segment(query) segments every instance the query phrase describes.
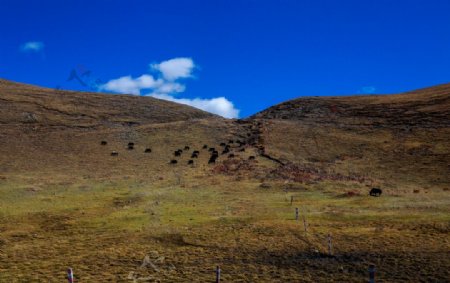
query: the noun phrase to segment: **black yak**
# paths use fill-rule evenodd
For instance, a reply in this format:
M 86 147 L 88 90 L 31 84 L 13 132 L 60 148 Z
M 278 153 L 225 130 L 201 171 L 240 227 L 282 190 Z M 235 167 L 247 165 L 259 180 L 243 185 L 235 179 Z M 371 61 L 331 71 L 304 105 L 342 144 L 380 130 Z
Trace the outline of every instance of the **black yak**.
M 203 149 L 207 149 L 208 147 L 208 145 L 204 144 L 203 147 Z
M 378 197 L 381 196 L 382 192 L 383 191 L 379 188 L 372 188 L 369 193 L 371 197 L 372 196 Z
M 189 146 L 185 146 L 184 149 L 185 150 L 189 150 L 191 148 Z
M 192 159 L 188 161 L 188 165 L 193 165 L 194 163 L 194 161 Z
M 144 152 L 147 153 L 151 153 L 152 150 L 150 148 L 146 148 Z
M 249 156 L 248 160 L 255 160 L 255 156 Z
M 107 145 L 107 141 L 101 141 L 101 145 Z
M 177 164 L 177 160 L 172 160 L 171 159 L 170 164 Z
M 112 151 L 111 154 L 111 156 L 118 156 L 118 152 L 114 151 Z

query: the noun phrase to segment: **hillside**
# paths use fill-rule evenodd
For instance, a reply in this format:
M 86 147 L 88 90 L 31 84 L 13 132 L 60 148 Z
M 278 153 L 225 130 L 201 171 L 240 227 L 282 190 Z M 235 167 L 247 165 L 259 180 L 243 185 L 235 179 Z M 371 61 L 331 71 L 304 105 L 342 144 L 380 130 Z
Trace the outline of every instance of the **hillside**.
M 450 231 L 450 141 L 449 110 L 450 84 L 396 95 L 341 97 L 301 98 L 274 106 L 247 119 L 229 120 L 186 106 L 147 97 L 59 91 L 0 80 L 0 282 L 63 282 L 68 267 L 73 267 L 77 282 L 214 282 L 216 266 L 220 266 L 223 282 L 366 282 L 368 266 L 375 263 L 377 282 L 449 282 L 450 266 L 448 238 Z M 368 196 L 374 186 L 383 189 L 380 197 Z M 211 162 L 212 148 L 217 151 L 217 158 Z
M 0 80 L 0 141 L 5 145 L 0 150 L 0 167 L 3 173 L 38 172 L 57 172 L 62 175 L 75 171 L 79 175 L 117 176 L 138 174 L 163 168 L 174 168 L 169 164 L 175 150 L 188 146 L 198 151 L 204 144 L 220 149 L 220 143 L 239 139 L 243 144 L 233 144 L 233 153 L 239 161 L 239 166 L 231 164 L 225 153 L 218 161 L 227 161 L 219 171 L 229 171 L 230 167 L 248 168 L 246 159 L 252 154 L 262 164 L 254 175 L 263 175 L 270 179 L 287 179 L 305 183 L 337 179 L 358 180 L 366 184 L 388 186 L 409 186 L 415 184 L 444 187 L 449 183 L 450 145 L 450 84 L 394 95 L 381 95 L 338 97 L 300 98 L 279 104 L 243 120 L 227 120 L 191 107 L 152 98 L 121 95 L 111 95 L 54 90 Z M 203 174 L 212 169 L 207 164 L 209 154 L 206 150 L 195 163 L 194 169 Z M 129 142 L 136 143 L 136 150 L 126 150 Z M 153 154 L 142 154 L 146 148 L 152 148 Z M 109 155 L 114 150 L 120 155 L 114 158 Z M 99 145 L 102 140 L 109 142 L 106 146 Z M 183 164 L 190 158 L 185 154 Z M 231 170 L 238 175 L 240 170 Z
M 49 126 L 75 127 L 82 128 L 95 127 L 99 128 L 106 127 L 111 128 L 120 126 L 139 125 L 155 123 L 182 121 L 214 117 L 214 115 L 191 107 L 149 97 L 145 97 L 126 95 L 109 95 L 93 93 L 57 90 L 16 83 L 0 79 L 0 124 L 33 124 Z
M 301 121 L 305 123 L 312 122 L 319 124 L 332 124 L 338 127 L 362 126 L 377 128 L 393 128 L 400 129 L 421 128 L 439 128 L 450 127 L 450 84 L 446 84 L 437 86 L 399 94 L 391 95 L 379 95 L 336 97 L 325 97 L 303 98 L 296 99 L 273 106 L 251 117 L 254 119 L 277 119 Z
M 351 179 L 364 179 L 370 183 L 389 187 L 396 186 L 411 186 L 419 184 L 423 186 L 448 186 L 450 179 L 450 84 L 438 86 L 395 95 L 381 95 L 338 97 L 300 98 L 282 103 L 254 115 L 249 119 L 260 123 L 259 143 L 264 146 L 265 154 L 280 160 L 284 163 L 293 163 L 300 166 L 294 167 L 300 171 L 317 170 L 322 172 L 313 178 L 333 178 L 345 176 Z
M 0 80 L 0 143 L 4 145 L 0 150 L 0 167 L 2 174 L 41 173 L 82 176 L 104 176 L 121 178 L 130 174 L 147 175 L 149 170 L 159 171 L 168 166 L 175 150 L 189 146 L 198 151 L 205 144 L 218 147 L 220 143 L 238 135 L 240 126 L 230 121 L 191 107 L 149 97 L 141 97 L 125 95 L 115 95 L 55 90 Z M 209 155 L 207 149 L 196 161 L 199 166 L 207 164 Z M 182 162 L 185 168 L 188 161 L 190 154 L 184 154 Z M 131 142 L 135 144 L 134 150 L 128 150 L 127 145 Z M 119 152 L 117 157 L 110 156 L 112 151 Z M 146 148 L 151 148 L 152 153 L 144 154 Z M 102 146 L 100 141 L 106 141 L 108 145 Z

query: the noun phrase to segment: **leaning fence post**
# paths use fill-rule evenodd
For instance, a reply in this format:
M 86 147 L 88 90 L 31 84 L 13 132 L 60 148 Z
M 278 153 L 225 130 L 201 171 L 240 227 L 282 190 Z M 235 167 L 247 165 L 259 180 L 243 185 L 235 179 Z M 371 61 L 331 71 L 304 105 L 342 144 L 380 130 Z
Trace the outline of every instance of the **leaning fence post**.
M 299 208 L 295 208 L 295 220 L 298 221 L 299 219 Z
M 369 283 L 375 283 L 375 266 L 374 264 L 370 264 L 369 267 Z
M 332 253 L 332 241 L 331 234 L 328 234 L 328 248 L 329 254 L 331 257 Z
M 219 266 L 217 266 L 216 269 L 216 281 L 214 282 L 219 283 L 220 281 L 221 270 Z
M 306 212 L 304 212 L 302 216 L 303 220 L 304 228 L 305 233 L 307 233 L 307 224 L 306 215 L 305 217 Z
M 68 282 L 71 283 L 75 282 L 74 281 L 74 277 L 72 268 L 68 268 L 67 273 Z

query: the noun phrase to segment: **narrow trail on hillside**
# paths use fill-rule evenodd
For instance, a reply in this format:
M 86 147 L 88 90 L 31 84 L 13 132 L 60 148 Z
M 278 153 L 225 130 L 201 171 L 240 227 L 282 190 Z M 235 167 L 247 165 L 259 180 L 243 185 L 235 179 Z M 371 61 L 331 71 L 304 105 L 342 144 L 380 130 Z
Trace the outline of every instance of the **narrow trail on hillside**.
M 247 125 L 248 130 L 246 142 L 256 148 L 258 153 L 260 156 L 272 161 L 281 165 L 285 165 L 286 163 L 266 153 L 265 148 L 263 135 L 267 131 L 267 127 L 265 125 L 266 121 L 258 121 L 252 120 L 254 121 L 247 121 L 243 122 Z

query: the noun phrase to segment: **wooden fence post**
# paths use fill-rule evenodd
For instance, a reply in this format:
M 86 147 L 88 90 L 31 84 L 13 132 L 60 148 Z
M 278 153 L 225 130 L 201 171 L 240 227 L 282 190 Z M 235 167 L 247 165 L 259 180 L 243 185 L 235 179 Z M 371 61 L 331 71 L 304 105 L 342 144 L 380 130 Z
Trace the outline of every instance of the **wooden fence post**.
M 295 220 L 298 221 L 299 219 L 299 208 L 295 208 Z
M 375 265 L 371 264 L 369 266 L 369 283 L 375 283 Z
M 216 269 L 216 281 L 214 282 L 218 283 L 220 282 L 221 270 L 219 266 L 217 266 Z
M 290 206 L 291 205 L 292 206 L 294 200 L 294 196 L 291 196 Z
M 307 233 L 307 223 L 306 216 L 306 212 L 305 210 L 302 216 L 303 220 L 304 228 L 305 233 Z
M 329 254 L 331 257 L 332 253 L 332 241 L 331 234 L 328 234 L 328 248 Z
M 71 283 L 75 282 L 74 281 L 74 277 L 72 268 L 68 268 L 67 273 L 68 282 Z

